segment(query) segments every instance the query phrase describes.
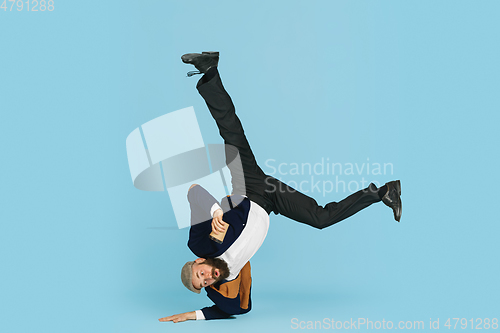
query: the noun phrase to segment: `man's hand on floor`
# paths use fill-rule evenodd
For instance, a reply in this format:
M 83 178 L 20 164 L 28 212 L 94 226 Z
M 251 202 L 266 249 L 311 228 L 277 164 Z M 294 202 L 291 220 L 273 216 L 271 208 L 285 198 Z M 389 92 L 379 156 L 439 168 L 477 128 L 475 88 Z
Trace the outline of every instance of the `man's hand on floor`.
M 226 224 L 222 219 L 223 215 L 223 213 L 222 209 L 218 209 L 214 212 L 213 216 L 212 225 L 212 231 L 216 234 L 218 234 L 224 232 L 227 226 L 227 222 Z
M 196 320 L 196 312 L 194 311 L 190 311 L 192 312 L 188 312 L 165 317 L 159 319 L 160 322 L 166 322 L 171 321 L 175 323 L 180 322 L 182 322 L 188 320 Z

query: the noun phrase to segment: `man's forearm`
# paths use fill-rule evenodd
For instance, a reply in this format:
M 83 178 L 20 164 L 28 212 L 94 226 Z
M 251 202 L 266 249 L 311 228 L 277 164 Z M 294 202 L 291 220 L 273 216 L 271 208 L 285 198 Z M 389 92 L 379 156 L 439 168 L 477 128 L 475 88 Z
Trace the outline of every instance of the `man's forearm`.
M 201 186 L 195 184 L 195 186 L 191 187 L 188 193 L 188 201 L 193 204 L 196 204 L 200 209 L 208 214 L 212 214 L 216 207 L 214 209 L 214 204 L 218 203 L 218 201 L 205 189 Z

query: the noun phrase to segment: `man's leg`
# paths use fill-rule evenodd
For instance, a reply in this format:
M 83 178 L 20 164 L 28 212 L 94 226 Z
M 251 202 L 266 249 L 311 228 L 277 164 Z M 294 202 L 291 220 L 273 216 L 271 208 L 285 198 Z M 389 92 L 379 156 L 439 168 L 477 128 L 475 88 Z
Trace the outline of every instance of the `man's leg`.
M 399 182 L 392 182 L 391 189 L 387 192 L 387 185 L 378 190 L 372 183 L 367 189 L 355 193 L 339 202 L 332 202 L 323 207 L 319 206 L 315 200 L 291 188 L 272 177 L 266 176 L 257 163 L 246 138 L 240 121 L 236 115 L 234 106 L 223 86 L 217 69 L 218 53 L 211 56 L 206 56 L 202 59 L 197 55 L 189 54 L 183 56 L 183 62 L 194 64 L 196 68 L 205 74 L 198 82 L 197 89 L 205 100 L 210 111 L 218 126 L 220 133 L 226 143 L 235 147 L 226 147 L 226 160 L 232 174 L 233 193 L 240 194 L 245 194 L 253 201 L 257 203 L 269 213 L 273 211 L 320 229 L 332 225 L 381 200 L 382 196 L 385 204 L 393 209 L 395 218 L 398 222 L 401 215 L 400 187 Z M 230 166 L 239 152 L 243 170 Z M 276 185 L 285 189 L 283 190 L 273 190 L 272 182 Z M 382 188 L 388 194 L 380 193 Z
M 387 187 L 385 186 L 378 189 L 373 183 L 367 188 L 350 195 L 339 202 L 333 202 L 329 203 L 323 207 L 317 204 L 316 200 L 296 190 L 276 179 L 269 176 L 266 180 L 268 187 L 266 194 L 273 201 L 273 209 L 276 214 L 280 214 L 299 222 L 304 223 L 319 229 L 323 229 L 349 217 L 372 204 L 381 201 L 381 197 L 385 194 Z
M 257 203 L 269 212 L 270 203 L 263 196 L 266 185 L 264 181 L 266 177 L 264 173 L 258 165 L 245 135 L 240 121 L 235 112 L 235 108 L 229 95 L 224 88 L 218 72 L 217 67 L 211 67 L 198 82 L 197 87 L 200 94 L 204 99 L 219 129 L 221 137 L 223 138 L 226 145 L 226 160 L 231 172 L 232 179 L 233 193 L 238 194 L 244 194 Z M 242 170 L 238 167 L 238 163 L 230 163 L 239 155 L 241 162 Z

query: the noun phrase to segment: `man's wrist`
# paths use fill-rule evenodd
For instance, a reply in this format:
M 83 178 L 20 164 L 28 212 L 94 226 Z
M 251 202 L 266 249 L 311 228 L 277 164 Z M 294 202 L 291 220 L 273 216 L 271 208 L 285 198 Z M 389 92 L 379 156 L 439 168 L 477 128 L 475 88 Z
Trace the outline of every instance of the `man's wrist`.
M 218 203 L 213 203 L 215 204 L 211 207 L 210 214 L 213 218 L 214 216 L 215 210 L 216 212 L 219 208 L 220 209 L 222 210 Z
M 195 320 L 205 320 L 205 317 L 202 311 L 200 310 L 196 310 L 195 313 Z

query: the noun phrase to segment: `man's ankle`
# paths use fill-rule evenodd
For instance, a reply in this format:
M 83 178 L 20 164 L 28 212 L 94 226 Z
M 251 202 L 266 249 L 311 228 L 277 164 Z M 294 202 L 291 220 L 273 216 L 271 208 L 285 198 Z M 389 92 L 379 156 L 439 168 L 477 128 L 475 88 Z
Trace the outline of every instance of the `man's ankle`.
M 378 195 L 381 200 L 386 193 L 387 193 L 388 189 L 387 185 L 385 185 L 381 187 L 378 190 Z

